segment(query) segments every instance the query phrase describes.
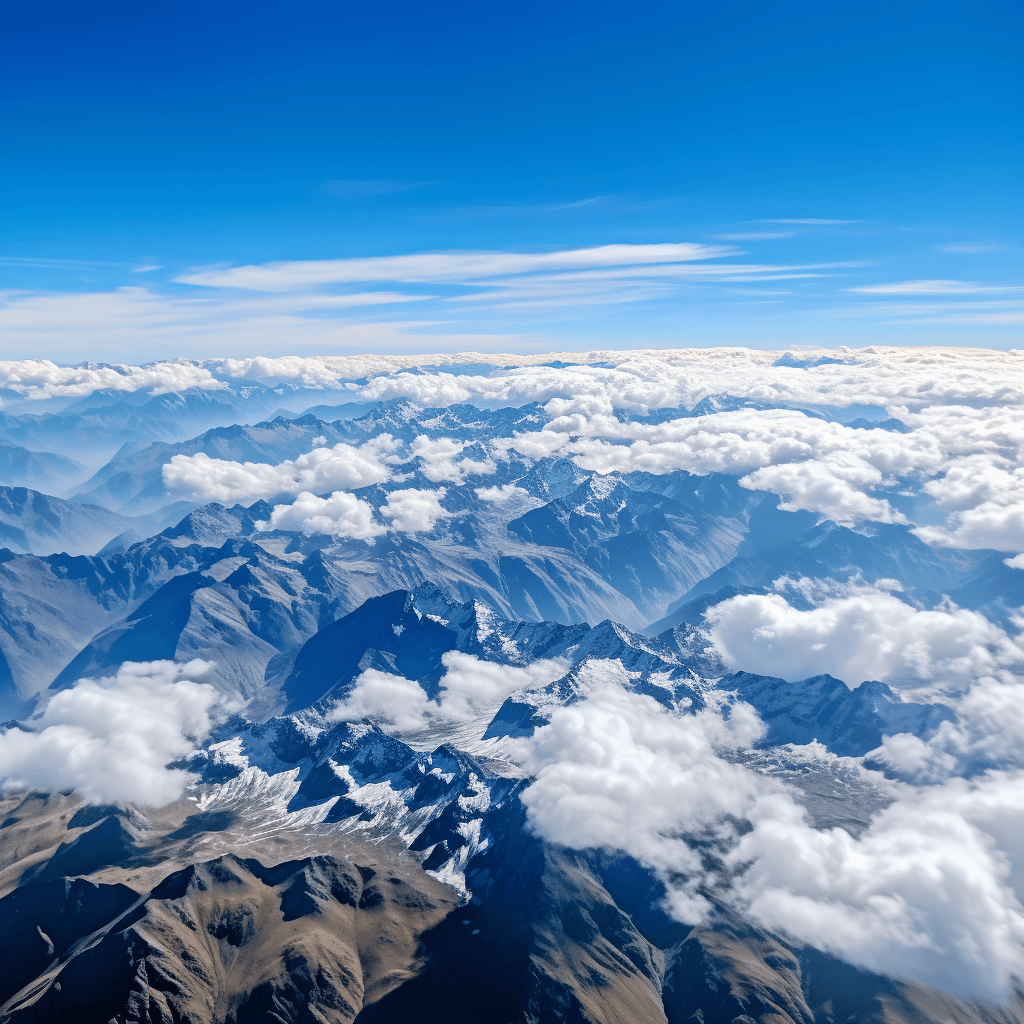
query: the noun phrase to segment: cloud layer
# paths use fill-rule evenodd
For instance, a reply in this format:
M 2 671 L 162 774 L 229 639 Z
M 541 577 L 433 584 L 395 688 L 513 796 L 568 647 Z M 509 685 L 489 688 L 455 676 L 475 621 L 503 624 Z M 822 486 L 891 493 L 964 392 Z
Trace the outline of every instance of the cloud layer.
M 454 487 L 495 471 L 494 458 L 511 447 L 526 458 L 568 457 L 586 470 L 602 473 L 726 473 L 738 476 L 743 487 L 778 494 L 781 509 L 812 511 L 847 526 L 862 522 L 907 523 L 921 515 L 916 534 L 930 544 L 1001 550 L 1013 558 L 1024 550 L 1024 372 L 1014 374 L 1015 353 L 873 350 L 869 349 L 795 362 L 745 350 L 616 354 L 590 353 L 591 363 L 555 366 L 537 363 L 542 357 L 500 357 L 504 367 L 483 374 L 446 372 L 464 357 L 436 356 L 439 366 L 423 367 L 423 357 L 345 357 L 215 360 L 203 364 L 214 384 L 245 375 L 345 390 L 358 402 L 406 398 L 423 405 L 544 403 L 544 427 L 494 442 L 490 455 L 465 456 L 466 440 L 422 434 L 410 443 L 408 455 L 428 481 Z M 387 481 L 396 458 L 386 436 L 358 447 L 343 444 L 317 450 L 274 466 L 176 454 L 164 471 L 165 484 L 176 492 L 207 500 L 242 501 L 308 492 L 321 495 Z M 901 421 L 903 429 L 883 429 L 836 410 L 850 407 Z M 650 422 L 629 418 L 656 408 L 678 409 L 677 415 Z M 692 417 L 686 410 L 707 399 L 706 414 Z M 478 487 L 482 500 L 493 500 L 491 488 Z
M 808 366 L 778 365 L 780 352 L 740 348 L 570 351 L 549 351 L 542 354 L 467 351 L 406 355 L 279 356 L 162 361 L 143 366 L 108 364 L 67 367 L 42 359 L 0 362 L 0 384 L 28 397 L 81 396 L 103 388 L 129 392 L 146 386 L 172 392 L 192 386 L 218 388 L 227 380 L 253 379 L 268 383 L 286 381 L 308 387 L 347 388 L 358 401 L 403 397 L 429 405 L 473 401 L 517 405 L 556 398 L 601 397 L 612 407 L 644 412 L 655 407 L 690 408 L 708 396 L 725 394 L 783 405 L 852 405 L 904 406 L 911 410 L 963 402 L 993 404 L 1024 403 L 1020 353 L 977 349 L 876 347 L 813 349 L 801 354 Z M 374 340 L 373 325 L 365 325 L 367 346 Z M 481 363 L 500 368 L 480 374 Z M 458 372 L 461 365 L 478 372 Z

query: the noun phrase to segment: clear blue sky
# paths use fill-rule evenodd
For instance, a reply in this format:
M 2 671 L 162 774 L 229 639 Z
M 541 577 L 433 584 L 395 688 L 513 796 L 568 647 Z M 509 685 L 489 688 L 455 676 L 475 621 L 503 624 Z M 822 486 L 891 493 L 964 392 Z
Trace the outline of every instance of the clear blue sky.
M 355 4 L 290 2 L 7 3 L 1 8 L 3 150 L 0 209 L 1 345 L 9 356 L 48 354 L 60 360 L 264 352 L 473 347 L 514 349 L 645 344 L 944 343 L 1018 347 L 1022 330 L 1024 6 L 1018 2 L 840 2 Z M 370 275 L 306 273 L 294 287 L 236 288 L 234 279 L 199 284 L 193 268 L 474 250 L 525 253 L 684 242 L 706 245 L 697 274 L 654 272 L 642 251 L 599 273 L 568 259 L 553 278 L 461 277 L 454 270 L 425 280 L 387 265 Z

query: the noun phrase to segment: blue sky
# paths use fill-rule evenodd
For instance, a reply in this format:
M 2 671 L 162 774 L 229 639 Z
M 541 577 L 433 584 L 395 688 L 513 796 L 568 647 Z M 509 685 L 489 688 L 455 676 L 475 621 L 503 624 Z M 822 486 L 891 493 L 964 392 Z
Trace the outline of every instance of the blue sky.
M 5 154 L 0 171 L 0 343 L 8 356 L 48 355 L 62 361 L 265 353 L 473 348 L 499 350 L 719 344 L 954 344 L 1018 347 L 1022 328 L 1024 9 L 1019 3 L 570 3 L 355 4 L 290 2 L 26 4 L 7 1 L 1 12 Z M 373 258 L 468 252 L 505 253 L 496 264 L 367 262 Z M 236 269 L 269 263 L 278 269 L 248 275 Z

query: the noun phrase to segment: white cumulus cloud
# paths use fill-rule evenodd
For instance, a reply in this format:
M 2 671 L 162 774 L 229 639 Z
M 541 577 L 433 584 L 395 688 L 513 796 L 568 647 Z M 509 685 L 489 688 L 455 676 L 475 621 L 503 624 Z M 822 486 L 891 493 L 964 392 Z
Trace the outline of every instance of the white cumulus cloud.
M 819 419 L 798 411 L 746 409 L 667 421 L 658 424 L 624 423 L 609 414 L 564 413 L 552 420 L 544 431 L 578 436 L 568 447 L 582 468 L 602 473 L 640 471 L 659 475 L 681 470 L 700 475 L 715 472 L 739 475 L 743 486 L 780 494 L 785 509 L 809 509 L 845 524 L 864 519 L 897 523 L 905 520 L 884 497 L 870 493 L 893 483 L 898 477 L 936 472 L 943 464 L 944 452 L 931 434 L 921 431 L 905 435 L 879 429 L 862 430 Z
M 751 773 L 718 757 L 715 750 L 750 745 L 762 730 L 751 706 L 737 703 L 728 721 L 712 711 L 674 717 L 652 698 L 627 692 L 628 676 L 619 661 L 587 661 L 580 673 L 580 686 L 589 694 L 583 702 L 554 709 L 549 724 L 539 729 L 530 740 L 520 741 L 518 756 L 536 778 L 522 796 L 532 826 L 548 840 L 578 848 L 598 847 L 623 849 L 647 864 L 667 872 L 689 872 L 695 884 L 677 886 L 671 895 L 675 912 L 690 924 L 703 921 L 710 907 L 699 891 L 701 859 L 682 833 L 718 833 L 726 816 L 742 816 L 757 795 L 757 780 Z M 731 826 L 722 826 L 722 835 L 730 834 Z
M 871 761 L 880 762 L 900 778 L 917 783 L 941 782 L 953 776 L 974 776 L 986 771 L 998 769 L 1024 769 L 1024 674 L 1003 671 L 997 676 L 986 676 L 976 680 L 954 704 L 956 720 L 942 722 L 936 731 L 925 739 L 906 732 L 884 737 L 881 746 L 867 756 Z
M 467 475 L 478 475 L 494 473 L 495 464 L 490 459 L 477 460 L 466 458 L 454 460 L 469 444 L 449 438 L 432 439 L 425 435 L 420 435 L 415 438 L 410 448 L 411 457 L 422 460 L 422 472 L 427 479 L 433 482 L 450 482 L 458 485 L 462 483 Z
M 190 455 L 175 454 L 161 472 L 167 489 L 210 501 L 235 502 L 273 497 L 277 495 L 355 489 L 387 481 L 391 475 L 389 467 L 383 461 L 383 456 L 392 449 L 390 435 L 382 436 L 357 448 L 342 442 L 330 448 L 317 448 L 295 459 L 276 464 L 244 463 L 212 458 L 204 453 Z
M 968 996 L 1001 1000 L 1024 971 L 1024 912 L 1019 899 L 1024 863 L 1024 773 L 992 773 L 971 782 L 958 779 L 931 788 L 896 787 L 897 800 L 875 816 L 859 838 L 841 828 L 815 829 L 786 785 L 737 764 L 728 751 L 749 744 L 760 733 L 758 717 L 746 704 L 732 705 L 729 716 L 712 709 L 696 714 L 671 712 L 650 698 L 628 691 L 628 676 L 617 663 L 592 663 L 582 702 L 557 709 L 531 739 L 520 741 L 519 759 L 536 776 L 523 795 L 531 826 L 548 840 L 580 848 L 621 849 L 658 871 L 669 890 L 668 909 L 683 922 L 700 923 L 710 910 L 703 893 L 709 887 L 742 914 L 771 929 L 869 969 Z M 715 870 L 706 866 L 687 838 L 716 845 L 732 877 L 726 888 Z M 838 760 L 819 748 L 791 748 L 790 757 Z
M 480 500 L 492 503 L 501 504 L 511 500 L 529 498 L 529 492 L 513 483 L 509 483 L 504 485 L 481 488 L 475 488 L 475 493 Z
M 102 389 L 130 392 L 151 387 L 157 394 L 184 390 L 194 387 L 206 389 L 222 389 L 225 385 L 214 377 L 208 367 L 183 359 L 160 362 L 144 366 L 124 364 L 86 364 L 73 367 L 61 366 L 48 359 L 0 361 L 0 385 L 31 399 L 83 397 Z
M 766 927 L 835 954 L 862 967 L 964 995 L 1002 1000 L 1014 979 L 1024 976 L 1024 909 L 1011 884 L 1011 858 L 1019 862 L 1024 806 L 1021 796 L 1024 775 L 1019 773 L 910 791 L 874 817 L 868 830 L 857 839 L 841 828 L 817 830 L 808 826 L 804 810 L 784 794 L 761 797 L 745 815 L 755 825 L 727 857 L 731 866 L 742 868 L 732 892 L 747 914 Z M 997 846 L 1000 831 L 1016 834 L 1008 847 Z
M 441 679 L 436 700 L 430 700 L 418 682 L 375 669 L 367 669 L 358 676 L 345 700 L 334 707 L 328 715 L 328 721 L 354 721 L 367 718 L 379 724 L 385 731 L 401 733 L 415 732 L 438 720 L 466 722 L 491 712 L 509 694 L 518 690 L 542 687 L 564 675 L 569 665 L 561 659 L 541 659 L 525 667 L 504 665 L 486 661 L 465 653 L 450 650 L 441 657 L 445 672 Z
M 768 491 L 781 495 L 783 499 L 778 508 L 788 511 L 805 510 L 817 512 L 840 524 L 849 525 L 864 520 L 901 523 L 906 521 L 902 514 L 892 509 L 887 499 L 875 497 L 865 492 L 882 483 L 882 474 L 875 467 L 856 457 L 836 457 L 824 462 L 813 459 L 798 463 L 786 463 L 763 468 L 742 478 L 739 483 L 747 489 Z
M 434 706 L 418 682 L 376 669 L 367 669 L 358 676 L 345 700 L 334 707 L 327 717 L 328 721 L 356 721 L 367 718 L 375 722 L 388 732 L 414 732 L 425 724 Z
M 445 654 L 441 660 L 446 670 L 440 682 L 439 702 L 441 716 L 453 720 L 470 720 L 482 710 L 490 709 L 514 691 L 535 689 L 546 685 L 564 675 L 568 668 L 568 663 L 561 659 L 540 659 L 524 667 L 505 665 L 484 661 L 472 655 L 454 651 Z
M 957 459 L 948 466 L 943 476 L 925 483 L 922 489 L 934 498 L 939 505 L 952 511 L 947 528 L 929 526 L 917 528 L 914 532 L 928 543 L 972 549 L 985 548 L 1018 553 L 1024 552 L 1024 467 L 1015 467 L 1005 457 L 974 455 Z
M 162 805 L 176 800 L 194 776 L 165 766 L 194 749 L 195 743 L 207 735 L 211 726 L 211 712 L 219 696 L 212 686 L 196 681 L 211 667 L 198 660 L 181 665 L 166 661 L 123 664 L 115 676 L 80 680 L 73 687 L 55 694 L 42 712 L 28 723 L 34 731 L 28 732 L 13 728 L 0 735 L 0 778 L 5 788 L 76 789 L 87 802 Z
M 793 606 L 780 594 L 734 596 L 710 608 L 706 614 L 709 631 L 720 657 L 730 668 L 778 676 L 792 681 L 828 673 L 855 687 L 866 680 L 919 680 L 960 691 L 972 680 L 1024 664 L 1024 648 L 979 613 L 950 605 L 928 610 L 917 609 L 882 588 L 850 586 L 842 592 L 822 598 L 816 606 L 805 610 Z
M 436 490 L 413 488 L 405 488 L 393 491 L 389 494 L 387 503 L 380 510 L 381 515 L 389 521 L 391 529 L 411 534 L 431 531 L 439 520 L 453 515 L 440 504 L 447 491 L 443 487 Z
M 308 492 L 301 492 L 293 503 L 275 506 L 266 528 L 301 532 L 307 535 L 320 534 L 362 540 L 370 540 L 386 532 L 386 528 L 375 519 L 372 507 L 367 502 L 343 491 L 336 491 L 325 499 Z

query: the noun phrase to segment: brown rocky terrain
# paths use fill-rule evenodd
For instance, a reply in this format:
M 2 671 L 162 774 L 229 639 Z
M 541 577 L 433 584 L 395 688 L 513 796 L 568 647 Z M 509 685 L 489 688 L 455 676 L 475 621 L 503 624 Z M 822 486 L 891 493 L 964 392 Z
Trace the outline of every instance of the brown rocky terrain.
M 0 1022 L 29 1022 L 243 1024 L 462 1022 L 469 1024 L 648 1024 L 1020 1024 L 1024 1002 L 1019 996 L 1006 1008 L 958 1001 L 940 993 L 870 974 L 814 950 L 797 948 L 731 917 L 723 906 L 712 926 L 693 928 L 674 922 L 660 910 L 661 884 L 626 858 L 561 850 L 531 837 L 514 812 L 469 879 L 476 896 L 469 902 L 424 870 L 417 856 L 386 842 L 371 843 L 329 826 L 255 828 L 251 815 L 200 811 L 186 800 L 159 810 L 84 806 L 74 794 L 13 795 L 0 802 Z

